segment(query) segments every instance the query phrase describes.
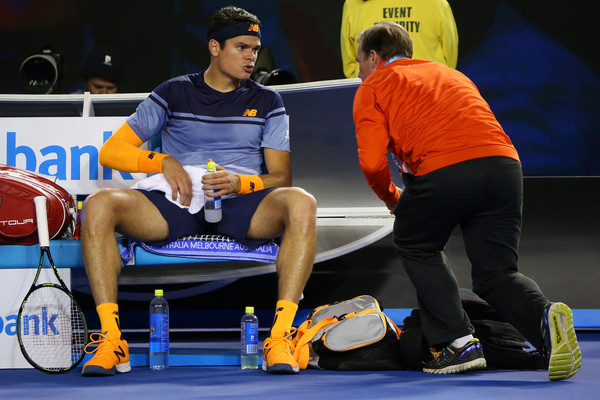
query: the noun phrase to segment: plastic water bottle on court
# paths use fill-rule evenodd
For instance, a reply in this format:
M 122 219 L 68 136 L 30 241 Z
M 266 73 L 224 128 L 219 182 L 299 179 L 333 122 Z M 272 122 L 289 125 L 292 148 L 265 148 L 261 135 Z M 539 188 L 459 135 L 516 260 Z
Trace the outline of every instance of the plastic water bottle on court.
M 222 217 L 221 202 L 221 197 L 210 197 L 205 194 L 204 197 L 204 208 L 205 218 L 207 222 L 212 223 L 216 223 L 220 221 Z M 207 169 L 206 174 L 208 174 L 216 172 L 216 164 L 212 161 L 207 162 Z
M 245 309 L 245 314 L 241 320 L 241 369 L 258 369 L 258 332 L 259 324 L 258 319 L 254 313 L 254 307 L 248 306 Z
M 152 370 L 165 370 L 168 366 L 169 344 L 169 308 L 167 300 L 163 296 L 164 294 L 162 289 L 156 289 L 154 298 L 150 304 L 150 333 L 149 356 L 149 365 Z

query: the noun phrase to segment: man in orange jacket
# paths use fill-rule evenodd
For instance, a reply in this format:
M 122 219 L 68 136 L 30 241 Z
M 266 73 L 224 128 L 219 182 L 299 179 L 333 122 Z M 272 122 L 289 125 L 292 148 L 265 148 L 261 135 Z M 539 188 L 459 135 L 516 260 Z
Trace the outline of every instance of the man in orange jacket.
M 518 153 L 474 84 L 462 73 L 435 62 L 412 59 L 412 42 L 406 30 L 396 23 L 380 22 L 367 30 L 360 36 L 357 57 L 362 84 L 357 91 L 353 109 L 360 166 L 370 187 L 395 215 L 394 242 L 407 273 L 416 288 L 424 332 L 432 354 L 422 370 L 427 373 L 446 374 L 484 368 L 486 364 L 481 345 L 473 335 L 474 329 L 461 305 L 458 284 L 447 262 L 443 250 L 454 228 L 460 225 L 468 257 L 472 265 L 473 290 L 519 330 L 539 350 L 549 358 L 549 379 L 560 380 L 574 376 L 582 362 L 572 320 L 572 312 L 564 303 L 550 303 L 533 280 L 519 273 L 517 263 L 522 213 L 522 173 Z M 402 191 L 392 182 L 387 156 L 388 150 L 398 161 L 406 187 Z

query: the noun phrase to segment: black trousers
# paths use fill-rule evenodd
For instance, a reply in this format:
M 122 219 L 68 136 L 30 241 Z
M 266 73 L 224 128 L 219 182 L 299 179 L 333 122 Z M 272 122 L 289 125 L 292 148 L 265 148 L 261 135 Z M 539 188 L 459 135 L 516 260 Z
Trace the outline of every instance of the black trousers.
M 520 163 L 507 157 L 486 157 L 458 163 L 422 176 L 404 175 L 405 189 L 395 210 L 394 243 L 409 277 L 416 288 L 424 333 L 429 346 L 445 344 L 475 331 L 462 307 L 458 283 L 450 267 L 443 250 L 453 230 L 460 225 L 467 255 L 471 263 L 472 289 L 504 318 L 514 326 L 539 350 L 543 343 L 540 327 L 544 306 L 548 301 L 533 280 L 519 273 L 517 264 L 522 215 L 523 181 Z

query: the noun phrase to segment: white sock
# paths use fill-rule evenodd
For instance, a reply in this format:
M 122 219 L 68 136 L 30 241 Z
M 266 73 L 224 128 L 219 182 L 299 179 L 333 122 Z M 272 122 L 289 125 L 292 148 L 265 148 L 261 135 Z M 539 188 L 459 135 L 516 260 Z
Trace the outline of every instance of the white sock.
M 456 339 L 451 343 L 456 347 L 459 348 L 461 348 L 468 342 L 472 339 L 475 338 L 470 334 Z

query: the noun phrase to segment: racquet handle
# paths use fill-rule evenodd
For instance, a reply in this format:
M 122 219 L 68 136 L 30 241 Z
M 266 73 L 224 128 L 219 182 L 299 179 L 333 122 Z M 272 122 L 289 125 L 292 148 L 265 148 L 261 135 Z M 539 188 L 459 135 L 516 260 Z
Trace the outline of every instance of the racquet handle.
M 34 200 L 36 212 L 37 226 L 38 236 L 40 247 L 49 247 L 49 233 L 47 216 L 46 201 L 46 196 L 36 196 Z

